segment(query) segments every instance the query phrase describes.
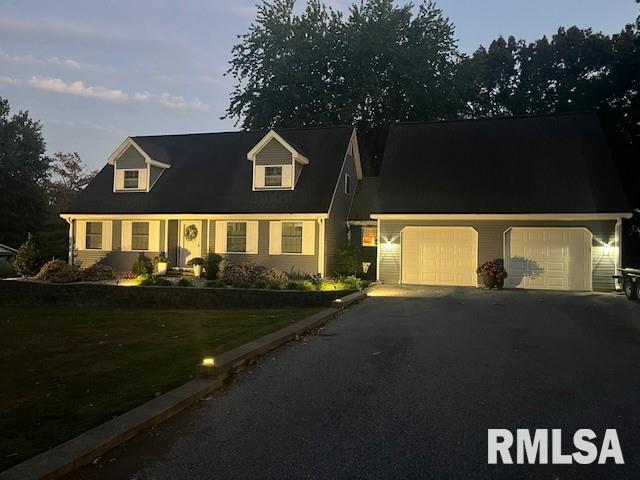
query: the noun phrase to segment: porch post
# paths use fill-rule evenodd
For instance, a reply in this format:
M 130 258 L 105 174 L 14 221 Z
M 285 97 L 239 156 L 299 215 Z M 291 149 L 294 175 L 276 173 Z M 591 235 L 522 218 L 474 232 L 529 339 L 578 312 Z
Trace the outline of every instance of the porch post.
M 68 252 L 68 263 L 71 267 L 73 265 L 74 237 L 74 220 L 70 218 L 66 219 L 69 225 L 69 230 L 68 239 L 69 243 Z

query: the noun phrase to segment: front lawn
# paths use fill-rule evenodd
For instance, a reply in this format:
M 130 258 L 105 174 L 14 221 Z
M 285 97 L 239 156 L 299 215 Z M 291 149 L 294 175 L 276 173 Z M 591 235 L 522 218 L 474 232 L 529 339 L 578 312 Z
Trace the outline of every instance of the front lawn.
M 313 308 L 254 310 L 153 310 L 78 307 L 53 305 L 37 306 L 14 306 L 0 305 L 0 453 L 0 471 L 27 458 L 56 445 L 188 381 L 195 372 L 194 366 L 206 356 L 214 356 L 295 322 L 318 311 Z

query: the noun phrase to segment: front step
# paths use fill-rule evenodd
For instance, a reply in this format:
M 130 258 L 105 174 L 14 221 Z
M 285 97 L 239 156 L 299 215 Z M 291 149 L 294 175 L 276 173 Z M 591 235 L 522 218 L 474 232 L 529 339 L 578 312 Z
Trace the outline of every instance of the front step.
M 168 269 L 165 276 L 174 277 L 192 277 L 194 276 L 193 269 L 185 269 L 179 268 L 173 267 L 175 268 Z

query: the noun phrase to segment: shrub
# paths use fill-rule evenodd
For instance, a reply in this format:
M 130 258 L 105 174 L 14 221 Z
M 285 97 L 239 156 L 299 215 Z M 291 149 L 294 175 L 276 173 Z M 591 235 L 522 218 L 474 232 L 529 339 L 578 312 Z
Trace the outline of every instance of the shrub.
M 14 266 L 18 274 L 24 276 L 32 276 L 38 273 L 42 264 L 40 252 L 36 242 L 31 233 L 29 233 L 28 236 L 27 241 L 22 244 L 18 249 L 14 263 Z
M 113 278 L 114 276 L 113 268 L 110 266 L 98 263 L 96 263 L 81 271 L 80 274 L 80 279 L 83 281 L 96 281 L 109 280 Z
M 230 264 L 226 265 L 223 273 L 222 278 L 226 283 L 231 284 L 235 286 L 241 284 L 251 284 L 255 282 L 256 278 L 256 268 L 254 264 L 250 263 L 242 263 L 240 264 Z
M 301 290 L 302 288 L 302 284 L 299 282 L 290 281 L 286 286 L 286 289 L 289 290 Z
M 191 281 L 185 278 L 181 278 L 177 283 L 177 286 L 182 287 L 191 287 L 193 286 Z
M 262 279 L 258 279 L 253 285 L 253 288 L 260 289 L 267 289 L 269 285 L 267 282 Z
M 0 258 L 0 278 L 8 278 L 16 276 L 16 271 L 13 265 L 13 263 L 4 258 Z
M 70 283 L 78 280 L 79 274 L 78 270 L 70 265 L 66 262 L 61 260 L 52 260 L 43 265 L 42 267 L 35 277 L 36 279 L 56 283 Z
M 209 253 L 206 260 L 205 264 L 206 278 L 208 280 L 215 280 L 218 278 L 220 270 L 220 265 L 222 261 L 222 257 L 220 255 L 213 253 Z
M 487 261 L 478 268 L 476 272 L 479 275 L 483 277 L 494 277 L 498 280 L 503 280 L 507 277 L 507 273 L 503 266 L 495 262 Z
M 153 276 L 143 275 L 140 279 L 139 285 L 144 286 L 171 286 L 172 284 L 171 282 L 161 277 L 157 276 Z
M 137 276 L 143 275 L 147 274 L 152 273 L 153 269 L 151 262 L 145 257 L 141 256 L 135 260 L 131 269 L 132 272 Z
M 250 282 L 240 280 L 232 284 L 233 288 L 243 289 L 247 289 L 252 288 L 253 284 Z
M 125 279 L 129 280 L 137 278 L 138 274 L 137 276 L 133 271 L 128 271 L 123 277 L 123 279 Z
M 259 279 L 263 281 L 268 284 L 279 285 L 283 285 L 287 283 L 289 279 L 288 275 L 286 273 L 276 269 L 267 269 L 260 273 Z
M 207 282 L 207 287 L 214 288 L 222 288 L 226 287 L 226 283 L 221 279 L 217 279 L 215 280 L 214 280 Z
M 356 275 L 362 270 L 362 253 L 360 248 L 352 245 L 338 249 L 336 263 L 337 261 L 337 269 L 339 274 L 348 275 Z

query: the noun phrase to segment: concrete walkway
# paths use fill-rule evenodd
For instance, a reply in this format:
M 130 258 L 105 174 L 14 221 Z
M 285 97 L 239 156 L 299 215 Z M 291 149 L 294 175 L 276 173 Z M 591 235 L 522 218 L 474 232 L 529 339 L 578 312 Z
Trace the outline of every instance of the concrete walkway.
M 82 479 L 318 478 L 636 478 L 640 469 L 640 305 L 613 294 L 572 294 L 440 288 L 405 289 L 401 292 L 382 288 L 330 324 L 320 335 L 289 345 L 240 375 L 228 390 L 117 449 L 73 478 Z M 625 460 L 625 466 L 487 466 L 487 428 L 563 428 L 567 451 L 576 428 L 591 428 L 602 438 L 605 428 L 617 428 Z

